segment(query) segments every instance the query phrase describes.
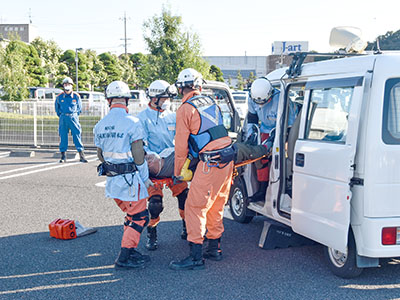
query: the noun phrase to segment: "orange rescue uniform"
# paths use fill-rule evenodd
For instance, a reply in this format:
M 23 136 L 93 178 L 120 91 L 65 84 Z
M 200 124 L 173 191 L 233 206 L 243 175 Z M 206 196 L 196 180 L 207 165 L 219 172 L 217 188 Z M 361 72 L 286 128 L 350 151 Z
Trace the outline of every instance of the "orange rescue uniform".
M 184 212 L 188 235 L 187 240 L 196 244 L 202 244 L 207 229 L 207 239 L 216 239 L 220 238 L 224 230 L 223 223 L 223 215 L 224 207 L 228 199 L 232 180 L 233 162 L 228 163 L 227 165 L 220 168 L 216 167 L 208 167 L 204 162 L 199 161 L 192 180 L 185 206 Z M 191 105 L 184 102 L 201 93 L 197 91 L 192 91 L 184 96 L 182 100 L 182 104 L 177 111 L 176 122 L 175 151 L 175 160 L 174 175 L 178 177 L 189 152 L 188 143 L 190 134 L 197 134 L 200 128 L 201 119 L 197 110 Z M 225 148 L 231 144 L 231 140 L 228 136 L 212 141 L 203 148 L 201 152 Z
M 175 184 L 173 183 L 169 183 L 165 185 L 171 190 L 173 197 L 176 197 L 184 191 L 188 186 L 186 182 L 181 182 L 179 183 Z M 163 197 L 163 188 L 157 185 L 153 185 L 155 186 L 149 186 L 148 191 L 149 196 L 148 200 L 149 199 L 153 196 L 158 195 L 162 197 Z M 158 224 L 160 220 L 160 216 L 159 216 L 155 219 L 150 219 L 149 223 L 148 224 L 149 227 L 153 227 L 157 225 Z M 182 219 L 184 219 L 184 210 L 180 209 L 179 208 L 179 213 Z

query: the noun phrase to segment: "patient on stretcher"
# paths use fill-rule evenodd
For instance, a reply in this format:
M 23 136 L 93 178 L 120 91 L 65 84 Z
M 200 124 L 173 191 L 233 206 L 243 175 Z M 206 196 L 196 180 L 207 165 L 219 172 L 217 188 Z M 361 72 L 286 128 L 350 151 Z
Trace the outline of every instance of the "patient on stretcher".
M 271 149 L 272 143 L 266 143 L 262 145 L 253 145 L 249 143 L 245 142 L 235 142 L 232 146 L 233 152 L 231 161 L 232 159 L 235 165 L 248 161 L 253 160 L 264 157 L 269 154 Z M 155 153 L 147 153 L 145 157 L 148 163 L 149 173 L 151 178 L 164 178 L 173 177 L 174 173 L 174 151 L 170 151 L 169 155 L 159 155 Z M 198 160 L 192 160 L 189 167 L 193 172 L 196 167 Z

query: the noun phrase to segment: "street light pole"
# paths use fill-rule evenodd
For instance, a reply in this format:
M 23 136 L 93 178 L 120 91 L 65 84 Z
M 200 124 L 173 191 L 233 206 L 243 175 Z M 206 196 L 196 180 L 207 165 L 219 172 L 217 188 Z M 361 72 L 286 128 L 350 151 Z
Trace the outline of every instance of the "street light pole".
M 75 62 L 76 66 L 76 89 L 77 93 L 79 89 L 78 82 L 78 51 L 82 50 L 82 48 L 76 48 Z

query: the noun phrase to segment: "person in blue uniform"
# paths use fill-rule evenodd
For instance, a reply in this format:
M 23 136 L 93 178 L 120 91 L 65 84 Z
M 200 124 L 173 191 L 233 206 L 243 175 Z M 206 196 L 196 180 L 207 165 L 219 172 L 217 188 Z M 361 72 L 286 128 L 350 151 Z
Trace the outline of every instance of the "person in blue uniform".
M 106 97 L 110 106 L 110 111 L 104 118 L 97 123 L 93 131 L 95 144 L 97 148 L 97 155 L 102 164 L 98 166 L 99 174 L 107 176 L 105 193 L 106 197 L 113 198 L 122 211 L 126 214 L 120 252 L 115 262 L 115 268 L 143 268 L 145 262 L 149 260 L 149 256 L 143 255 L 137 250 L 141 234 L 149 219 L 146 204 L 148 195 L 147 188 L 153 183 L 149 180 L 148 165 L 144 158 L 143 139 L 144 135 L 140 121 L 135 117 L 129 115 L 127 106 L 130 96 L 129 88 L 123 81 L 114 81 L 107 86 Z
M 170 156 L 174 156 L 174 145 L 176 122 L 176 114 L 169 109 L 170 104 L 170 98 L 177 95 L 176 87 L 163 80 L 156 80 L 150 84 L 147 94 L 150 99 L 149 105 L 146 109 L 139 113 L 138 117 L 143 125 L 144 131 L 145 150 L 148 155 L 154 154 L 162 158 L 166 158 Z M 160 214 L 163 210 L 163 191 L 162 187 L 156 185 L 149 188 L 148 209 L 150 213 L 150 221 L 147 227 L 147 239 L 146 247 L 149 251 L 158 249 L 157 230 L 157 226 L 160 220 Z M 188 192 L 188 184 L 185 182 L 167 184 L 173 196 L 178 198 L 178 203 L 179 211 L 182 221 L 182 226 L 181 239 L 187 239 L 186 225 L 184 219 L 184 207 Z M 173 165 L 168 165 L 173 173 Z
M 59 147 L 61 154 L 60 163 L 66 162 L 66 152 L 68 148 L 68 134 L 70 130 L 76 148 L 80 156 L 80 161 L 86 163 L 88 162 L 85 157 L 84 151 L 84 147 L 82 143 L 81 136 L 82 129 L 79 120 L 79 115 L 81 112 L 82 103 L 79 94 L 72 91 L 73 83 L 72 78 L 66 77 L 62 82 L 64 91 L 56 97 L 55 104 L 55 110 L 59 119 L 59 129 L 60 143 Z
M 247 129 L 248 136 L 250 135 L 253 126 L 258 126 L 261 134 L 261 142 L 262 142 L 268 139 L 272 130 L 276 127 L 278 106 L 280 94 L 279 90 L 273 88 L 271 84 L 267 78 L 262 77 L 257 79 L 252 83 L 250 97 L 248 100 Z M 264 201 L 269 179 L 269 172 L 268 159 L 260 160 L 265 166 L 262 168 L 257 170 L 257 178 L 260 184 L 259 190 L 250 198 L 250 201 Z M 295 112 L 293 104 L 290 101 L 289 110 L 289 125 L 293 124 L 295 116 Z

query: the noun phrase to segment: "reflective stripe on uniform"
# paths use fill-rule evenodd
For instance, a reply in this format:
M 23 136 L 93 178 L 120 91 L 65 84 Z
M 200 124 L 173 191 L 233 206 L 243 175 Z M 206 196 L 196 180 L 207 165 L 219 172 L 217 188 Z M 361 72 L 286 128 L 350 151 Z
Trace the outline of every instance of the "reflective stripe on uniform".
M 121 153 L 113 152 L 103 152 L 103 157 L 105 158 L 122 159 L 133 158 L 132 153 L 130 152 Z

